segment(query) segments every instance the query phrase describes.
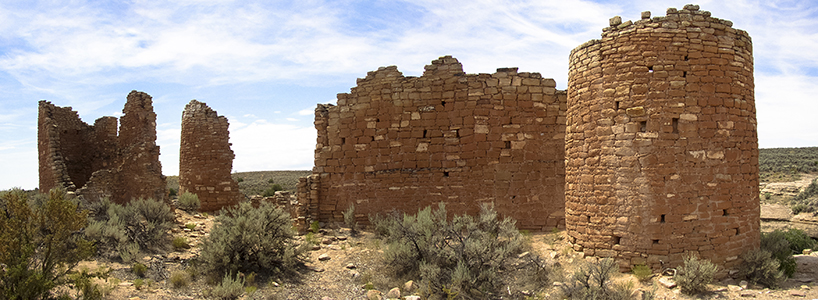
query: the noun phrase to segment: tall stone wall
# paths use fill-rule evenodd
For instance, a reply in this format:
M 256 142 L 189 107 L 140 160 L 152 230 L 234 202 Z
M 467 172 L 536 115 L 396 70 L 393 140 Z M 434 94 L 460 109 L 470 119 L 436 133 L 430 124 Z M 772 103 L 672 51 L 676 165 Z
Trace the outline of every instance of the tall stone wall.
M 39 187 L 42 192 L 58 187 L 73 191 L 93 201 L 105 196 L 117 203 L 125 203 L 134 198 L 151 198 L 163 201 L 168 201 L 165 178 L 161 172 L 161 165 L 158 159 L 160 149 L 156 145 L 155 116 L 149 95 L 133 90 L 128 96 L 126 104 L 123 110 L 122 125 L 117 135 L 117 119 L 113 117 L 104 117 L 97 119 L 94 125 L 88 125 L 69 107 L 58 107 L 46 101 L 39 101 L 38 132 L 38 142 L 40 181 Z
M 600 39 L 587 42 L 572 51 L 570 57 L 566 143 L 566 228 L 577 250 L 600 257 L 615 257 L 624 269 L 636 264 L 649 264 L 656 270 L 664 261 L 665 267 L 679 265 L 685 253 L 694 253 L 726 268 L 735 267 L 742 251 L 759 247 L 758 151 L 754 97 L 752 42 L 747 32 L 733 28 L 730 21 L 715 18 L 692 4 L 681 10 L 669 9 L 666 17 L 650 17 L 650 12 L 644 12 L 640 21 L 622 23 L 619 17 L 613 18 Z
M 518 73 L 516 68 L 503 68 L 492 74 L 465 74 L 460 63 L 454 58 L 447 56 L 433 61 L 421 77 L 406 77 L 393 66 L 381 68 L 368 74 L 348 93 L 338 95 L 337 106 L 321 105 L 317 108 L 315 125 L 318 131 L 314 176 L 300 184 L 299 195 L 312 197 L 301 200 L 308 204 L 309 214 L 323 221 L 340 221 L 344 210 L 354 203 L 360 222 L 366 222 L 366 215 L 392 211 L 415 212 L 420 208 L 442 202 L 447 203 L 447 210 L 457 214 L 478 212 L 480 203 L 493 202 L 499 213 L 517 220 L 518 227 L 537 230 L 561 226 L 563 221 L 564 193 L 564 142 L 566 94 L 556 90 L 554 80 L 542 78 L 539 73 Z
M 219 211 L 222 207 L 236 205 L 243 197 L 238 188 L 238 184 L 231 177 L 232 164 L 234 157 L 234 153 L 230 148 L 228 128 L 229 124 L 227 118 L 220 116 L 204 103 L 193 100 L 186 106 L 182 116 L 180 154 L 179 193 L 190 192 L 198 195 L 201 205 L 200 211 Z

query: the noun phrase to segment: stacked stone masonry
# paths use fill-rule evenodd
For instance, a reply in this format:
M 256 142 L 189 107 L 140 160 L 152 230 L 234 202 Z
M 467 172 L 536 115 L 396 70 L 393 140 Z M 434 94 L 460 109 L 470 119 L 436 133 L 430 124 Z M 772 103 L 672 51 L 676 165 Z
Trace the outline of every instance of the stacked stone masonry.
M 204 103 L 193 100 L 186 106 L 182 116 L 180 154 L 179 193 L 190 192 L 197 195 L 201 203 L 201 211 L 218 211 L 223 207 L 235 205 L 245 197 L 239 192 L 238 183 L 231 178 L 232 164 L 235 155 L 230 148 L 228 127 L 229 123 L 225 117 L 218 114 Z
M 124 204 L 135 198 L 151 198 L 163 201 L 169 201 L 165 178 L 162 174 L 159 159 L 159 147 L 155 144 L 156 136 L 155 126 L 156 116 L 153 110 L 151 97 L 145 93 L 133 91 L 127 96 L 118 136 L 117 132 L 117 119 L 113 117 L 104 117 L 97 119 L 94 125 L 88 125 L 79 118 L 78 114 L 69 107 L 58 107 L 46 101 L 39 101 L 38 130 L 39 174 L 40 190 L 47 191 L 53 188 L 61 188 L 74 192 L 93 202 L 106 196 L 116 203 Z
M 600 39 L 588 42 L 574 49 L 570 56 L 566 143 L 566 228 L 577 250 L 599 257 L 615 257 L 623 269 L 638 264 L 647 264 L 658 270 L 663 262 L 676 267 L 687 253 L 697 254 L 727 268 L 736 267 L 743 251 L 759 247 L 758 151 L 754 97 L 752 42 L 747 32 L 733 28 L 730 21 L 715 18 L 695 5 L 687 5 L 683 10 L 669 9 L 666 16 L 650 18 L 650 12 L 642 13 L 643 20 L 623 23 L 619 17 L 613 18 Z
M 460 63 L 454 57 L 446 56 L 433 61 L 421 77 L 406 77 L 393 66 L 381 68 L 358 80 L 358 85 L 348 93 L 338 95 L 337 106 L 321 105 L 317 108 L 315 125 L 318 131 L 314 175 L 299 184 L 299 194 L 305 201 L 309 216 L 324 221 L 340 221 L 344 210 L 355 204 L 358 222 L 366 223 L 368 214 L 386 213 L 392 210 L 413 212 L 420 208 L 442 202 L 446 203 L 448 211 L 458 214 L 479 212 L 479 203 L 493 203 L 500 214 L 515 218 L 520 228 L 540 230 L 562 226 L 564 207 L 564 144 L 566 97 L 565 92 L 555 90 L 555 80 L 542 78 L 539 73 L 518 73 L 516 68 L 503 68 L 492 74 L 465 74 Z

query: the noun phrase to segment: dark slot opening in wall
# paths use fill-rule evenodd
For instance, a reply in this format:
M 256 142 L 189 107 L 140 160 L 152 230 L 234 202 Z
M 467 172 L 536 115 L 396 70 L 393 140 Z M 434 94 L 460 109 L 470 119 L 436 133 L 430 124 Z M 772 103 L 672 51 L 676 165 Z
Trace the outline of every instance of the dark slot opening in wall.
M 443 177 L 449 177 L 449 172 L 448 171 L 444 171 L 443 173 Z
M 653 66 L 648 66 L 648 70 L 650 70 L 647 72 L 652 73 L 654 71 L 653 68 Z
M 684 56 L 684 60 L 687 61 L 689 61 L 689 57 L 688 56 Z
M 738 228 L 736 228 L 736 235 L 739 235 L 740 233 L 740 229 Z
M 345 138 L 341 138 L 341 143 L 342 145 L 345 144 Z
M 506 141 L 505 140 L 504 145 L 505 143 L 504 148 L 509 149 L 511 148 L 511 141 Z
M 665 223 L 666 215 L 664 214 L 663 213 L 660 217 L 660 223 Z
M 456 133 L 456 137 L 460 138 L 458 137 L 460 137 L 459 130 L 460 129 L 456 129 L 455 132 Z
M 427 130 L 424 129 L 423 132 L 423 136 L 421 137 L 426 138 L 427 136 Z
M 373 142 L 374 140 L 374 136 L 369 138 L 371 138 L 371 140 L 369 141 Z
M 687 73 L 687 71 L 683 71 L 683 77 L 686 77 Z
M 621 241 L 621 237 L 617 236 L 614 236 L 613 239 L 614 245 L 620 245 Z
M 678 118 L 672 118 L 672 133 L 678 133 Z
M 653 241 L 652 239 L 652 244 L 659 244 L 659 240 L 658 239 L 654 239 Z
M 640 132 L 646 132 L 647 126 L 646 127 L 647 121 L 641 121 L 640 124 Z
M 723 209 L 723 216 L 728 216 L 729 214 L 727 210 L 728 209 Z
M 619 101 L 615 101 L 615 110 L 619 110 L 620 108 L 620 103 Z
M 441 104 L 444 108 L 446 104 L 446 101 L 445 100 L 441 100 Z

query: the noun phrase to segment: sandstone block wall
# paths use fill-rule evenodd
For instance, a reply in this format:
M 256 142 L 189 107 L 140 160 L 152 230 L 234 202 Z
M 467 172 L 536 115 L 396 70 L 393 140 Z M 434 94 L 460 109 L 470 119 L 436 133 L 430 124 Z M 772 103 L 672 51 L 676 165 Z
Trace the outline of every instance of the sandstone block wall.
M 669 9 L 665 17 L 650 17 L 650 12 L 644 12 L 642 20 L 622 23 L 619 17 L 611 19 L 610 27 L 604 29 L 601 40 L 593 40 L 574 49 L 570 56 L 566 143 L 566 228 L 577 250 L 600 257 L 616 257 L 623 269 L 635 264 L 647 264 L 657 269 L 662 261 L 672 267 L 680 264 L 684 253 L 695 253 L 727 268 L 736 266 L 741 253 L 759 245 L 758 151 L 754 97 L 752 42 L 747 32 L 733 28 L 730 21 L 715 18 L 692 4 L 681 10 Z
M 179 193 L 190 192 L 198 195 L 201 205 L 200 211 L 219 211 L 222 207 L 236 205 L 244 196 L 239 192 L 238 183 L 231 178 L 232 164 L 235 155 L 230 148 L 228 127 L 230 122 L 224 116 L 220 116 L 204 103 L 193 100 L 186 106 L 182 116 L 180 154 Z
M 126 104 L 123 110 L 122 124 L 117 135 L 117 119 L 113 117 L 104 117 L 97 119 L 94 125 L 88 125 L 79 118 L 78 114 L 69 107 L 58 107 L 46 101 L 40 101 L 38 120 L 39 187 L 42 192 L 58 187 L 74 191 L 90 200 L 95 201 L 102 197 L 109 197 L 113 201 L 121 204 L 129 201 L 133 198 L 152 198 L 168 202 L 165 178 L 161 172 L 161 165 L 158 159 L 159 148 L 156 144 L 155 117 L 150 96 L 142 92 L 132 91 L 128 96 Z
M 318 133 L 314 174 L 310 180 L 299 184 L 299 192 L 311 215 L 322 221 L 340 221 L 344 210 L 351 204 L 355 204 L 360 222 L 367 222 L 366 215 L 395 210 L 412 213 L 423 207 L 444 201 L 452 214 L 477 213 L 481 202 L 493 202 L 499 213 L 516 219 L 520 228 L 541 230 L 563 225 L 564 198 L 564 144 L 566 97 L 565 92 L 556 90 L 554 80 L 542 78 L 539 73 L 518 73 L 516 68 L 503 68 L 492 74 L 465 74 L 460 63 L 454 57 L 446 56 L 433 61 L 421 77 L 406 77 L 393 66 L 381 68 L 368 74 L 348 93 L 338 95 L 337 106 L 321 105 L 316 109 L 316 126 Z

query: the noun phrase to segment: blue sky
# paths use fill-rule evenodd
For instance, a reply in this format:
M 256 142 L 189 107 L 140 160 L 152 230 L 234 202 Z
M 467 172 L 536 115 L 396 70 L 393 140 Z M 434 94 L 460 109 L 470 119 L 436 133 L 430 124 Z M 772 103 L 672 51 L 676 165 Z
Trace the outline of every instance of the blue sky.
M 420 76 L 424 66 L 438 57 L 449 54 L 459 59 L 468 73 L 490 73 L 501 67 L 517 67 L 524 72 L 538 72 L 557 81 L 558 88 L 565 89 L 568 69 L 567 60 L 570 49 L 599 36 L 611 17 L 619 15 L 625 20 L 639 20 L 641 11 L 650 10 L 654 16 L 664 16 L 668 7 L 682 8 L 688 2 L 636 0 L 632 1 L 509 1 L 489 0 L 455 1 L 235 1 L 225 0 L 149 1 L 139 0 L 115 2 L 80 1 L 0 1 L 0 165 L 0 190 L 14 187 L 33 188 L 38 185 L 36 132 L 37 100 L 46 99 L 58 106 L 72 106 L 86 123 L 107 115 L 120 116 L 127 94 L 134 89 L 153 95 L 164 174 L 177 175 L 181 111 L 191 99 L 201 100 L 230 120 L 231 140 L 235 154 L 234 171 L 311 169 L 316 133 L 312 124 L 315 104 L 335 102 L 335 94 L 348 92 L 358 78 L 381 66 L 396 65 L 405 75 Z M 731 20 L 736 28 L 747 30 L 754 40 L 756 99 L 760 147 L 766 148 L 818 146 L 818 125 L 814 121 L 818 107 L 818 5 L 816 1 L 737 0 L 733 1 L 699 1 L 702 10 L 711 11 L 714 17 Z

